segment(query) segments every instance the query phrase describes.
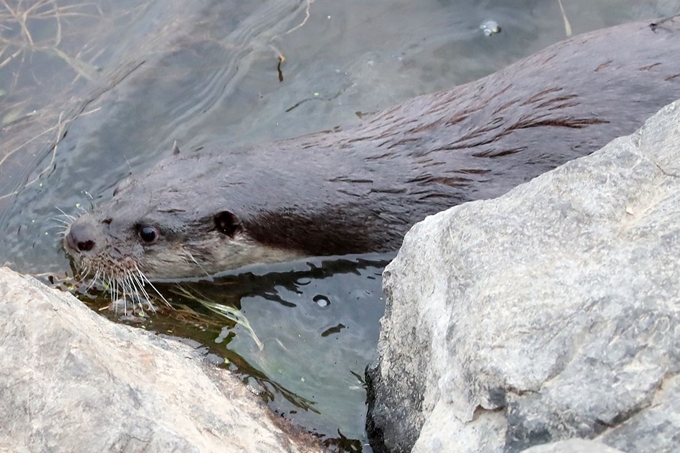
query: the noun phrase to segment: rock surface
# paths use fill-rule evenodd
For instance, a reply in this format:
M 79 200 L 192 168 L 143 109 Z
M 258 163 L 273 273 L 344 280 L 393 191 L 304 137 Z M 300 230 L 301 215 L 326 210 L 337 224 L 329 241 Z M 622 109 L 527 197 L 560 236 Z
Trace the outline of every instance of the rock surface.
M 384 286 L 388 300 L 379 346 L 379 364 L 368 373 L 373 398 L 369 423 L 374 439 L 383 439 L 388 452 L 416 452 L 518 452 L 533 446 L 568 438 L 590 438 L 628 453 L 680 451 L 680 183 L 680 103 L 675 102 L 654 116 L 635 135 L 619 138 L 591 156 L 578 159 L 517 188 L 501 198 L 465 204 L 427 218 L 410 230 L 398 255 L 384 272 Z
M 622 453 L 621 451 L 593 441 L 581 439 L 571 439 L 542 445 L 529 448 L 523 451 L 523 453 Z
M 227 372 L 207 365 L 200 354 L 186 345 L 137 329 L 112 323 L 94 313 L 70 295 L 50 289 L 30 277 L 23 277 L 6 268 L 0 268 L 0 452 L 232 452 L 302 452 L 321 451 L 315 443 L 289 436 L 259 401 L 238 379 Z

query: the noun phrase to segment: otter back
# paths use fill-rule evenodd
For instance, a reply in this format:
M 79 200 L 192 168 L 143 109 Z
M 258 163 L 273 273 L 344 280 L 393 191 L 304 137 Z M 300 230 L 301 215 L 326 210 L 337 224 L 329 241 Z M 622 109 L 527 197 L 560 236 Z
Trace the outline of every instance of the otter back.
M 76 262 L 91 272 L 101 269 L 108 275 L 133 266 L 150 278 L 170 278 L 202 275 L 257 262 L 280 261 L 307 255 L 329 255 L 396 250 L 409 226 L 428 215 L 467 201 L 495 197 L 567 161 L 593 152 L 614 138 L 634 132 L 653 113 L 680 96 L 680 29 L 677 17 L 653 25 L 648 22 L 623 25 L 578 36 L 548 48 L 483 79 L 446 91 L 418 97 L 375 115 L 357 127 L 328 131 L 293 139 L 234 150 L 221 148 L 169 157 L 154 168 L 121 184 L 111 201 L 73 223 L 64 245 Z

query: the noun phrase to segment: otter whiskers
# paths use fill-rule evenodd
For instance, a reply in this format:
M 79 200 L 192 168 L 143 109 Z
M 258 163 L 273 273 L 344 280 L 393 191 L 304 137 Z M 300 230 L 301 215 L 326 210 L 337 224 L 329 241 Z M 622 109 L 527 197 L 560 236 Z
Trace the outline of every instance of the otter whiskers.
M 137 304 L 141 310 L 147 309 L 155 312 L 156 310 L 152 302 L 152 297 L 144 286 L 149 285 L 160 299 L 170 308 L 171 305 L 155 286 L 150 282 L 135 263 L 132 268 L 117 269 L 122 273 L 117 276 L 115 273 L 103 271 L 102 269 L 97 270 L 86 290 L 97 284 L 107 289 L 113 302 L 121 300 L 126 302 L 124 306 L 125 314 L 127 314 L 127 304 L 128 300 L 134 304 Z

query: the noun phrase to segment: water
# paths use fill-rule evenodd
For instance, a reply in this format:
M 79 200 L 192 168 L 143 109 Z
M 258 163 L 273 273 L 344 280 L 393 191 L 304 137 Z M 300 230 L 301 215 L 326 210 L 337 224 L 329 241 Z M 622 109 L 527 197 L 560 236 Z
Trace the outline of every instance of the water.
M 159 316 L 139 317 L 135 312 L 122 317 L 120 312 L 104 311 L 112 319 L 170 335 L 195 339 L 209 352 L 215 355 L 217 364 L 226 359 L 226 367 L 235 372 L 268 402 L 275 412 L 319 434 L 329 443 L 342 443 L 347 451 L 357 451 L 366 441 L 363 433 L 366 410 L 363 376 L 366 365 L 375 360 L 379 321 L 385 309 L 381 289 L 381 272 L 393 255 L 363 255 L 330 259 L 317 258 L 272 266 L 255 266 L 245 271 L 226 274 L 212 284 L 188 282 L 156 285 L 179 310 L 162 312 Z M 196 302 L 197 298 L 237 308 L 246 323 L 238 324 L 218 315 Z M 92 308 L 101 309 L 102 303 L 90 302 Z M 192 297 L 181 297 L 188 292 Z
M 0 7 L 0 261 L 21 272 L 67 274 L 71 271 L 58 240 L 57 207 L 73 214 L 108 199 L 118 181 L 148 167 L 169 153 L 176 139 L 185 153 L 217 142 L 225 148 L 360 123 L 360 113 L 369 113 L 416 95 L 448 88 L 483 76 L 565 37 L 565 24 L 557 0 L 451 0 L 239 1 L 103 0 L 91 2 L 10 0 Z M 172 323 L 159 317 L 148 322 L 195 337 L 219 356 L 230 358 L 231 366 L 270 400 L 273 408 L 350 451 L 364 443 L 361 375 L 366 364 L 373 359 L 383 305 L 380 292 L 380 257 L 370 257 L 370 265 L 355 258 L 338 266 L 324 259 L 257 270 L 256 274 L 231 277 L 219 287 L 191 287 L 212 298 L 241 308 L 264 347 L 260 349 L 245 328 L 208 313 L 199 313 L 197 320 Z M 564 9 L 574 34 L 628 21 L 680 12 L 680 1 L 596 0 L 563 0 Z M 479 26 L 492 19 L 503 31 L 487 38 Z M 332 270 L 319 274 L 313 267 Z

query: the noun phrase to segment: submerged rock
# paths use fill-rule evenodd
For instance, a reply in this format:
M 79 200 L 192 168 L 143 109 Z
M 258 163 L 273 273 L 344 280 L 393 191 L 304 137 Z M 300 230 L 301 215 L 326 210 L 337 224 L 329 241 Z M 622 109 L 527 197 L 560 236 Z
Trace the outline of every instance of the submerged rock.
M 296 436 L 264 407 L 235 376 L 207 364 L 199 353 L 187 345 L 134 328 L 115 324 L 97 315 L 69 294 L 50 289 L 30 277 L 23 277 L 6 268 L 0 269 L 0 451 L 101 452 L 321 452 L 314 441 L 303 435 Z
M 387 305 L 379 346 L 379 364 L 368 372 L 372 396 L 369 425 L 375 440 L 382 438 L 388 452 L 445 452 L 518 452 L 533 446 L 570 438 L 589 438 L 628 453 L 680 451 L 680 205 L 680 103 L 673 103 L 654 116 L 635 134 L 617 139 L 592 155 L 571 162 L 509 192 L 499 199 L 468 203 L 427 218 L 410 230 L 398 255 L 383 274 Z

